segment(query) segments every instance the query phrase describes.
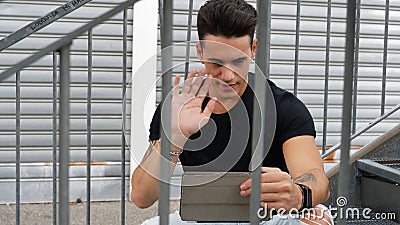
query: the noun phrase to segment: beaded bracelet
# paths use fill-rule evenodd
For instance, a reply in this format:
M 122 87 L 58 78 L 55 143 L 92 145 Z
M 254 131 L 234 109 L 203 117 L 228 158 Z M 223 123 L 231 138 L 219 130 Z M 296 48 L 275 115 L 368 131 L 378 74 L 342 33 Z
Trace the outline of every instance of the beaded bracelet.
M 170 151 L 170 155 L 175 156 L 179 156 L 182 152 L 183 151 L 177 152 L 179 151 Z

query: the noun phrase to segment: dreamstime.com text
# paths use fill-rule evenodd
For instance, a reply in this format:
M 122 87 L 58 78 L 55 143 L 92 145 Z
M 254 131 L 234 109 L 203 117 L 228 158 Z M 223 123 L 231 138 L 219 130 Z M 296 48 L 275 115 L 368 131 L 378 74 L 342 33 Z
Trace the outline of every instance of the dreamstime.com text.
M 303 219 L 320 219 L 324 218 L 324 215 L 331 215 L 332 219 L 352 219 L 373 220 L 396 220 L 396 213 L 392 212 L 372 212 L 372 209 L 368 208 L 358 208 L 346 207 L 347 203 L 347 199 L 344 197 L 339 197 L 336 202 L 337 202 L 337 207 L 329 206 L 325 208 L 318 208 L 304 209 L 300 211 L 294 208 L 288 211 L 284 209 L 268 208 L 267 204 L 264 205 L 264 207 L 258 210 L 257 214 L 260 219 L 264 219 L 275 214 L 283 219 Z

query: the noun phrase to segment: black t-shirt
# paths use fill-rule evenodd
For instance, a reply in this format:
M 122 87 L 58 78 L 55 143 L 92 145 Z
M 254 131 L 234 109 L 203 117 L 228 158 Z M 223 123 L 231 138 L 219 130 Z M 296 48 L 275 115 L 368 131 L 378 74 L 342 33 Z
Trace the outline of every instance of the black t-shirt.
M 240 100 L 230 111 L 222 114 L 212 114 L 208 123 L 198 132 L 190 137 L 184 147 L 184 151 L 179 157 L 185 171 L 234 171 L 239 172 L 249 171 L 249 167 L 251 156 L 252 131 L 251 127 L 253 115 L 253 101 L 254 93 L 248 84 Z M 276 110 L 276 115 L 275 134 L 271 146 L 267 155 L 263 161 L 263 166 L 273 167 L 277 167 L 284 171 L 288 172 L 283 153 L 282 146 L 285 141 L 293 137 L 303 135 L 316 135 L 313 119 L 305 106 L 300 100 L 290 93 L 278 87 L 272 82 L 268 80 L 274 98 Z M 159 140 L 159 129 L 160 113 L 161 109 L 160 104 L 157 108 L 152 120 L 150 127 L 150 140 Z M 209 99 L 206 98 L 203 103 L 203 109 Z M 274 127 L 267 127 L 266 132 Z

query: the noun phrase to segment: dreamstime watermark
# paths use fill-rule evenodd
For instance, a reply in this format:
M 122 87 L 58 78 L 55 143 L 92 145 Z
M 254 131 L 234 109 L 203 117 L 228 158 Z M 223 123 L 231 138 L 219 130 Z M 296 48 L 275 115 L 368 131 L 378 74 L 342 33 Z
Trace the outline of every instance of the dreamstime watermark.
M 341 196 L 336 199 L 337 208 L 331 205 L 327 207 L 317 207 L 308 209 L 304 209 L 300 211 L 295 208 L 288 210 L 281 208 L 278 209 L 274 208 L 268 208 L 267 202 L 263 205 L 265 206 L 258 209 L 257 214 L 260 219 L 265 219 L 268 217 L 272 218 L 272 215 L 276 215 L 283 219 L 292 219 L 323 220 L 325 216 L 329 215 L 333 219 L 347 219 L 354 220 L 352 219 L 363 220 L 396 220 L 396 213 L 392 212 L 372 212 L 372 208 L 366 208 L 346 207 L 348 203 L 347 198 Z

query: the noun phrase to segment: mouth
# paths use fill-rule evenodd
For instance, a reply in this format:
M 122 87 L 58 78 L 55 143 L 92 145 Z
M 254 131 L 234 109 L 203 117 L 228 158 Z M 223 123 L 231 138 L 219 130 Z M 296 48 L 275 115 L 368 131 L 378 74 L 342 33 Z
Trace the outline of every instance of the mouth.
M 227 91 L 231 91 L 234 90 L 234 89 L 237 85 L 237 83 L 230 83 L 218 82 L 218 86 L 222 89 Z

